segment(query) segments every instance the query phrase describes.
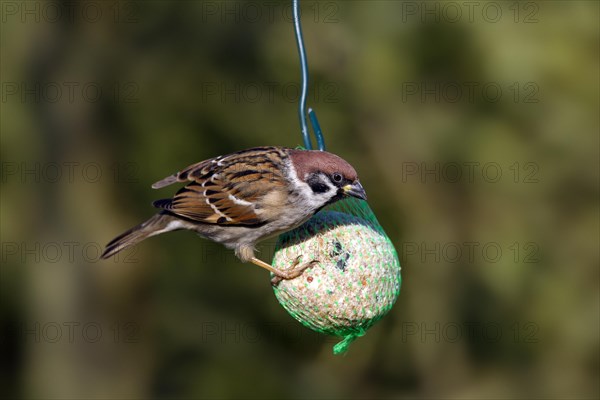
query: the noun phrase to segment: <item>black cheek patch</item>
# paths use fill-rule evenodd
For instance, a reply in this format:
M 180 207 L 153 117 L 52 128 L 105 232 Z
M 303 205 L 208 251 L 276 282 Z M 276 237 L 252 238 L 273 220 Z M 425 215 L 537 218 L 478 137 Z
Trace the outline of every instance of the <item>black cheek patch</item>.
M 317 179 L 311 179 L 307 182 L 311 189 L 314 193 L 324 193 L 330 190 L 328 186 Z

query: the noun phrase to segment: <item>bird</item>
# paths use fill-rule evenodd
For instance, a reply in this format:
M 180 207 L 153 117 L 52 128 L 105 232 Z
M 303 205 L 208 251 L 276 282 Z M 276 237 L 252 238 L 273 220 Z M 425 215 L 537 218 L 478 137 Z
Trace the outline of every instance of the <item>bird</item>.
M 119 235 L 107 244 L 100 258 L 105 259 L 150 237 L 176 230 L 190 230 L 202 237 L 221 244 L 234 251 L 236 256 L 243 262 L 250 262 L 273 273 L 273 283 L 286 279 L 294 279 L 318 260 L 300 264 L 298 258 L 289 269 L 280 270 L 257 258 L 255 254 L 255 245 L 259 242 L 300 226 L 325 206 L 350 196 L 367 201 L 367 196 L 352 165 L 337 155 L 325 151 L 296 149 L 275 146 L 251 148 L 212 158 L 192 165 L 153 184 L 152 189 L 160 189 L 176 183 L 188 183 L 171 198 L 154 201 L 152 205 L 160 210 L 151 218 Z

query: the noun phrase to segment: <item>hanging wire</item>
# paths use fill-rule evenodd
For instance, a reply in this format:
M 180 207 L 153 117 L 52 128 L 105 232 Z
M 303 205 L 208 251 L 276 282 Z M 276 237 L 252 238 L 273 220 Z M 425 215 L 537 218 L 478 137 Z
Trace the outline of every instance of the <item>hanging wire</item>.
M 309 150 L 313 149 L 307 122 L 306 104 L 309 82 L 308 65 L 301 25 L 299 5 L 299 0 L 292 0 L 293 15 L 296 41 L 300 61 L 302 85 L 298 112 L 301 130 L 304 142 L 304 147 Z M 319 150 L 325 150 L 324 138 L 316 115 L 312 109 L 309 109 L 308 113 L 317 143 Z

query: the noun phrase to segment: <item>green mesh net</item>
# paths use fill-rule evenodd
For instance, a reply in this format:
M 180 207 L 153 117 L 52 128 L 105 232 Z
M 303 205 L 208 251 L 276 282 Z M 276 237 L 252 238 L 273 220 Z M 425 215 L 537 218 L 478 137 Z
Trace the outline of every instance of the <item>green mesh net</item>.
M 333 347 L 334 354 L 344 353 L 355 339 L 364 335 L 368 329 L 391 309 L 399 294 L 401 282 L 400 265 L 395 248 L 365 201 L 351 198 L 340 201 L 319 212 L 303 225 L 279 236 L 272 265 L 283 270 L 290 267 L 299 256 L 301 263 L 319 260 L 296 279 L 284 280 L 273 286 L 276 298 L 291 315 L 305 326 L 318 332 L 338 336 L 344 339 Z

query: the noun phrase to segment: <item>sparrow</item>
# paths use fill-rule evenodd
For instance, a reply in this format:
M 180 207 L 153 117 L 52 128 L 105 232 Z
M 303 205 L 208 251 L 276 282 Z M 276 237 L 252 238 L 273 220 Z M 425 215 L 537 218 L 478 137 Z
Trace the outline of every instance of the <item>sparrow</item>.
M 339 156 L 323 151 L 302 150 L 280 147 L 257 147 L 209 159 L 192 165 L 153 184 L 152 189 L 160 189 L 173 184 L 188 182 L 172 198 L 157 200 L 152 205 L 161 210 L 149 219 L 123 233 L 107 244 L 100 258 L 105 259 L 152 236 L 182 229 L 193 231 L 202 237 L 212 240 L 234 250 L 237 257 L 243 262 L 250 262 L 275 274 L 274 282 L 297 277 L 316 261 L 302 265 L 296 260 L 290 268 L 280 270 L 255 257 L 255 244 L 261 241 L 298 227 L 324 207 L 348 196 L 366 200 L 367 196 L 353 167 Z

